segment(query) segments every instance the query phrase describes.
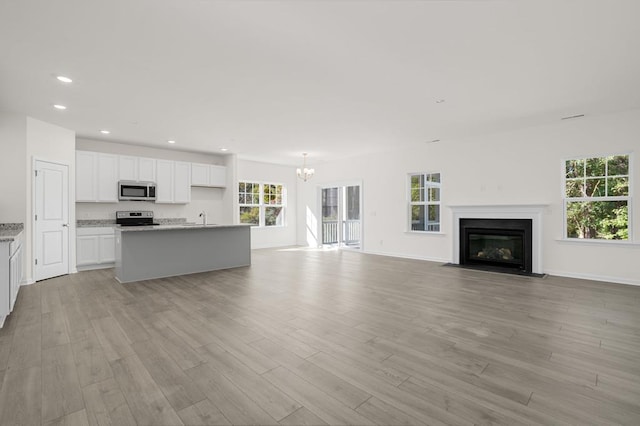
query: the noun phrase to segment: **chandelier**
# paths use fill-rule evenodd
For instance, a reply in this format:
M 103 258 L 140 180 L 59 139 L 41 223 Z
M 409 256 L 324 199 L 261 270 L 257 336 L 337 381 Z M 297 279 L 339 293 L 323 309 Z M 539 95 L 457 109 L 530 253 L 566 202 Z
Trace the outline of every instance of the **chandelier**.
M 314 175 L 315 171 L 313 168 L 307 168 L 306 165 L 306 158 L 308 154 L 307 153 L 303 153 L 303 167 L 296 170 L 297 176 L 299 178 L 306 182 L 309 179 Z

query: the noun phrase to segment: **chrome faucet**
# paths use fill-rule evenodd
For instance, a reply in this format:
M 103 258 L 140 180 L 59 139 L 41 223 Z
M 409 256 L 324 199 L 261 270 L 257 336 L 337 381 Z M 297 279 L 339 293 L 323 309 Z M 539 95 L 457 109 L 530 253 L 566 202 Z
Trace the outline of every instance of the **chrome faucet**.
M 206 216 L 206 212 L 204 211 L 202 211 L 199 215 L 199 217 L 202 217 L 203 223 L 201 224 L 206 225 L 207 223 Z

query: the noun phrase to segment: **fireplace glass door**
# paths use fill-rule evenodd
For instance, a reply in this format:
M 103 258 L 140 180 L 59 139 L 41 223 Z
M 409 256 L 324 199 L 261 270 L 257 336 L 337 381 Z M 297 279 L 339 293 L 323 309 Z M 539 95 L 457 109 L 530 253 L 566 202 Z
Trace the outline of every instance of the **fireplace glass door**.
M 489 231 L 481 230 L 469 231 L 468 256 L 470 260 L 481 262 L 495 263 L 499 263 L 503 266 L 511 265 L 522 266 L 524 261 L 523 256 L 523 234 L 518 232 L 506 236 L 504 232 L 498 235 Z

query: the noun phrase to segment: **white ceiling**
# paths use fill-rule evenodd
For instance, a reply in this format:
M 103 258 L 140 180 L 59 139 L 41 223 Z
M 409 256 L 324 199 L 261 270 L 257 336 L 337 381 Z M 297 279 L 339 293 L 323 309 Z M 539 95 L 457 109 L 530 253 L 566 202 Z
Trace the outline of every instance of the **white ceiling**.
M 302 152 L 309 152 L 311 163 L 438 139 L 444 144 L 450 138 L 554 122 L 567 115 L 601 113 L 640 108 L 640 0 L 606 0 L 330 1 L 59 0 L 1 0 L 0 5 L 0 109 L 11 110 L 75 130 L 80 137 L 167 147 L 167 139 L 178 140 L 172 148 L 214 153 L 224 146 L 243 158 L 287 164 L 300 164 Z M 59 73 L 75 79 L 71 85 L 60 84 L 55 78 Z M 68 106 L 66 112 L 52 109 L 54 102 Z M 99 129 L 110 129 L 111 136 L 100 135 Z

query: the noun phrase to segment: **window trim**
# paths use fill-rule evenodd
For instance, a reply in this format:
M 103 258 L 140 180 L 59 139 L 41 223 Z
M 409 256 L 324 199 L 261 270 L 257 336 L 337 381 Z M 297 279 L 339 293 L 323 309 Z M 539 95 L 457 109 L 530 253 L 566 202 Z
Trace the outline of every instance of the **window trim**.
M 412 172 L 407 174 L 407 187 L 406 194 L 407 200 L 406 227 L 406 233 L 427 234 L 443 234 L 442 229 L 442 171 L 425 171 L 423 172 Z M 437 231 L 433 230 L 416 230 L 412 229 L 412 206 L 425 206 L 425 211 L 428 211 L 428 205 L 437 205 L 438 207 L 439 220 L 438 225 L 439 229 Z M 411 186 L 411 181 L 413 176 L 424 176 L 424 201 L 418 202 L 412 201 Z M 430 188 L 439 188 L 439 201 L 427 201 L 427 191 Z M 440 174 L 440 182 L 427 181 L 426 176 L 432 174 Z
M 287 194 L 286 185 L 283 183 L 267 181 L 247 180 L 239 180 L 236 187 L 237 193 L 236 199 L 238 203 L 236 211 L 238 220 L 238 223 L 243 224 L 240 219 L 240 208 L 245 207 L 257 207 L 259 212 L 259 220 L 258 224 L 245 223 L 253 228 L 266 229 L 279 228 L 283 228 L 287 226 Z M 239 203 L 239 195 L 241 194 L 239 187 L 241 183 L 247 184 L 247 183 L 259 185 L 258 197 L 258 204 L 254 204 Z M 264 197 L 265 193 L 264 189 L 266 185 L 282 186 L 281 200 L 281 204 L 266 204 L 264 201 Z M 266 211 L 266 207 L 282 207 L 284 216 L 281 225 L 265 225 Z
M 563 158 L 561 161 L 561 200 L 563 209 L 562 216 L 563 220 L 562 231 L 562 237 L 558 241 L 593 244 L 601 243 L 608 244 L 628 244 L 635 245 L 634 240 L 633 211 L 633 196 L 634 186 L 633 177 L 635 168 L 634 159 L 634 153 L 629 151 L 613 152 L 595 154 L 584 154 Z M 567 177 L 566 176 L 566 162 L 572 160 L 585 160 L 591 158 L 599 158 L 614 157 L 616 156 L 628 156 L 629 160 L 628 178 L 629 196 L 577 197 L 567 197 L 566 192 Z M 577 238 L 568 236 L 567 217 L 567 208 L 569 202 L 593 202 L 596 201 L 627 201 L 628 219 L 627 226 L 629 239 L 621 240 L 598 238 Z M 625 176 L 623 175 L 613 175 L 610 177 L 619 176 Z M 610 176 L 602 176 L 606 179 Z

